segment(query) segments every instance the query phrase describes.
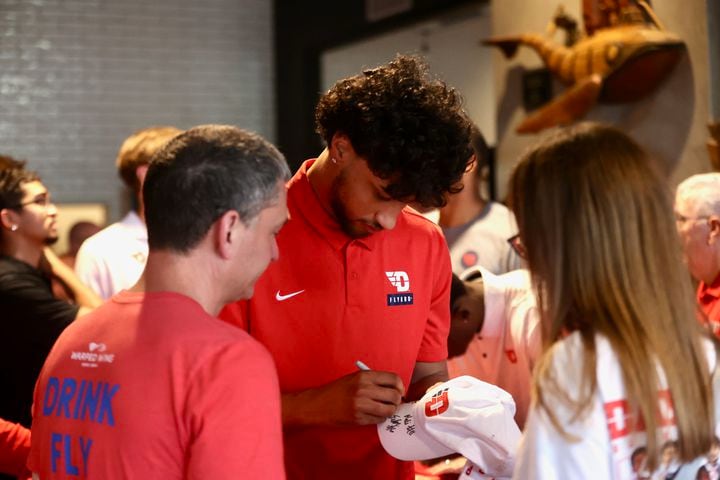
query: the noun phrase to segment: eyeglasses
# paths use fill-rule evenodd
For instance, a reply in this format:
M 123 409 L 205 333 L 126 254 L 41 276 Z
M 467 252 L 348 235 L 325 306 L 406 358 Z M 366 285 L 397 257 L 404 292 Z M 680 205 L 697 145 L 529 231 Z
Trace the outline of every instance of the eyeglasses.
M 46 208 L 52 203 L 52 201 L 49 193 L 46 193 L 39 195 L 33 199 L 23 202 L 17 205 L 16 208 L 21 208 L 33 204 Z
M 521 235 L 517 234 L 507 239 L 507 241 L 518 256 L 522 259 L 527 260 L 527 251 L 521 240 L 520 236 Z

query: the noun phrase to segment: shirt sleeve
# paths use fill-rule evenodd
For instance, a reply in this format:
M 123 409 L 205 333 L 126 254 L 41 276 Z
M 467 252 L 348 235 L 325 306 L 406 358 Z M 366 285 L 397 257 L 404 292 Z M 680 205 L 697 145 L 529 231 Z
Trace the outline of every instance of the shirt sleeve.
M 285 479 L 283 455 L 280 396 L 276 371 L 269 353 L 257 342 L 248 337 L 247 341 L 224 348 L 205 361 L 193 378 L 187 398 L 191 439 L 187 479 L 212 479 L 216 480 L 246 478 Z
M 30 430 L 18 424 L 9 422 L 0 418 L 0 472 L 25 478 L 31 473 L 27 470 L 26 464 L 30 448 Z
M 558 422 L 565 430 L 565 435 L 556 428 L 546 410 L 540 407 L 533 401 L 525 426 L 522 440 L 519 449 L 513 479 L 541 478 L 551 480 L 559 480 L 575 478 L 596 479 L 613 478 L 610 447 L 608 433 L 600 397 L 596 394 L 591 406 L 579 418 L 575 418 L 575 411 L 568 406 L 568 398 L 541 384 L 540 388 L 548 406 L 556 417 Z M 580 395 L 580 380 L 582 373 L 582 356 L 567 354 L 569 352 L 554 350 L 553 369 L 567 394 L 576 400 Z
M 438 230 L 435 247 L 435 252 L 431 252 L 431 257 L 436 259 L 433 270 L 435 274 L 431 302 L 425 332 L 417 359 L 422 362 L 435 362 L 447 359 L 447 342 L 450 326 L 450 295 L 452 275 L 449 252 L 444 239 Z

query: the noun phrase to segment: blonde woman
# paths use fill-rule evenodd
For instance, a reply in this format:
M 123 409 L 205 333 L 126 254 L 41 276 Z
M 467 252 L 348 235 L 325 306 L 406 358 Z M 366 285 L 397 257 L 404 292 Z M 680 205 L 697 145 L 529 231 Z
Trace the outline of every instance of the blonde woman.
M 715 346 L 696 321 L 694 299 L 677 240 L 668 185 L 655 164 L 639 146 L 618 129 L 594 124 L 584 124 L 560 131 L 530 151 L 519 164 L 511 180 L 511 198 L 530 270 L 537 286 L 545 351 L 535 370 L 533 401 L 513 478 L 590 479 L 678 478 L 699 467 L 681 466 L 709 452 L 716 427 L 712 383 L 716 360 Z M 676 441 L 676 462 L 662 462 L 661 448 L 670 441 Z

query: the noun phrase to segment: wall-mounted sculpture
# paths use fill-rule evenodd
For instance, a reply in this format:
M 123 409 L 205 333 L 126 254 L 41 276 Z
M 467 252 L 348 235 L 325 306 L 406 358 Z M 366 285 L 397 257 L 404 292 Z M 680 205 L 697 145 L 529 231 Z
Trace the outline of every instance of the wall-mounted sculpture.
M 507 58 L 513 57 L 520 45 L 529 46 L 538 53 L 550 71 L 570 88 L 546 105 L 528 115 L 517 128 L 518 133 L 533 133 L 553 126 L 571 123 L 583 117 L 597 102 L 614 103 L 633 102 L 652 92 L 669 74 L 678 63 L 685 49 L 684 41 L 664 28 L 646 1 L 640 0 L 585 0 L 583 15 L 586 22 L 593 18 L 592 35 L 583 37 L 570 46 L 559 45 L 546 35 L 529 33 L 516 36 L 496 37 L 485 40 L 485 44 L 500 48 Z M 567 15 L 560 11 L 555 23 L 562 27 L 573 22 L 567 22 Z M 604 12 L 602 17 L 591 14 L 598 11 Z

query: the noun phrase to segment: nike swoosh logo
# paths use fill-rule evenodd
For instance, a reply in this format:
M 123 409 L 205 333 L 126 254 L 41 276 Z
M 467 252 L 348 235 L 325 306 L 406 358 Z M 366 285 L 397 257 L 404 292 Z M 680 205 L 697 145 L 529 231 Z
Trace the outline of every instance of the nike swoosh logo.
M 279 289 L 276 293 L 275 297 L 277 301 L 283 301 L 291 298 L 304 292 L 306 290 L 302 289 L 304 290 L 297 291 L 286 295 L 281 295 Z

